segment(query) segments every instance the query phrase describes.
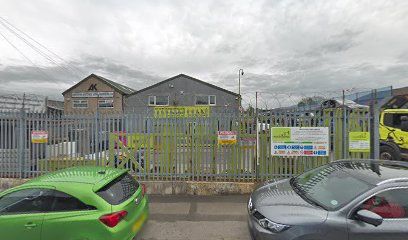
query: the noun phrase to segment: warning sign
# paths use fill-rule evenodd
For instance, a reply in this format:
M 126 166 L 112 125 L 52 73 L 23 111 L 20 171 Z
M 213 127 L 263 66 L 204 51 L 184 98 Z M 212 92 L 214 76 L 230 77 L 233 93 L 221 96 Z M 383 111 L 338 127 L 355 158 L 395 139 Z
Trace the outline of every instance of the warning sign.
M 222 145 L 235 144 L 237 143 L 237 132 L 233 131 L 218 131 L 218 145 Z
M 370 133 L 368 132 L 349 132 L 349 151 L 352 152 L 366 152 L 364 153 L 370 152 Z
M 329 156 L 329 133 L 327 127 L 273 127 L 271 130 L 271 152 L 273 156 Z
M 48 132 L 46 131 L 32 131 L 31 135 L 31 139 L 32 143 L 47 143 L 48 141 Z

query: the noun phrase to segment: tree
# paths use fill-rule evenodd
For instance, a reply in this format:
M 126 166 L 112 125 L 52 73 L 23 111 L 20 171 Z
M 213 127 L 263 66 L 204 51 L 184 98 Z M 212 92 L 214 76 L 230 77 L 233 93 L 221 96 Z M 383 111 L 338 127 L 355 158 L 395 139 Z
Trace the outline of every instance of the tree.
M 254 114 L 255 113 L 255 109 L 250 103 L 249 105 L 245 111 L 245 113 L 249 114 L 250 115 Z
M 299 107 L 304 107 L 308 106 L 319 105 L 325 100 L 326 100 L 325 98 L 318 96 L 315 96 L 311 97 L 306 97 L 301 100 L 297 105 Z

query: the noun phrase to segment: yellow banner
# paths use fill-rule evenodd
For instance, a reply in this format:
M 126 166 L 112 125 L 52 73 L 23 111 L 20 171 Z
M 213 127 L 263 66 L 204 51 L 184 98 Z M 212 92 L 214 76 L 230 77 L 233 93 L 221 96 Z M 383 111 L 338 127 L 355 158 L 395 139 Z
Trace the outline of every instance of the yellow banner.
M 178 106 L 176 107 L 170 106 L 166 107 L 154 107 L 154 117 L 157 118 L 178 118 L 199 117 L 209 117 L 210 115 L 210 107 L 208 106 Z

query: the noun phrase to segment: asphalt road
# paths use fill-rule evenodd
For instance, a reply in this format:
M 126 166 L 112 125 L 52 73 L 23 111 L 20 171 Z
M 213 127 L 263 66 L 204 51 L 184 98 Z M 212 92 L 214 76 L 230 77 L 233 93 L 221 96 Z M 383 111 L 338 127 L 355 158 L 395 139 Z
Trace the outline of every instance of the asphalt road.
M 246 207 L 248 196 L 213 196 L 209 197 L 197 196 L 150 196 L 150 217 L 140 234 L 135 238 L 146 240 L 179 239 L 184 240 L 188 239 L 207 240 L 215 239 L 220 240 L 239 240 L 243 239 L 248 240 L 250 239 L 246 221 L 247 218 Z

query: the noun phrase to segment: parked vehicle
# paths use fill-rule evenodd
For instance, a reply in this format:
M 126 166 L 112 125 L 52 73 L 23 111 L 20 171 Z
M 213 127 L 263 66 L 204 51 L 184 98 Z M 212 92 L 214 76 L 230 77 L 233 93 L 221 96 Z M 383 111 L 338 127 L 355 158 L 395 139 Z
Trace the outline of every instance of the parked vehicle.
M 408 98 L 405 96 L 397 96 L 391 98 L 388 102 L 384 104 L 380 116 L 379 133 L 380 131 L 380 159 L 385 160 L 408 160 L 408 108 L 407 110 L 408 102 Z M 328 108 L 342 108 L 343 106 L 340 100 L 331 99 L 322 102 L 321 106 L 323 109 Z M 346 100 L 345 105 L 347 109 L 361 109 L 368 108 L 368 106 L 357 104 L 350 100 Z
M 250 232 L 253 239 L 272 239 L 276 240 L 305 239 L 356 240 L 387 239 L 408 239 L 408 230 L 407 226 L 408 220 L 408 163 L 393 161 L 365 160 L 348 160 L 334 162 L 304 173 L 296 177 L 275 182 L 268 182 L 256 189 L 252 194 L 248 203 L 248 223 Z
M 387 109 L 381 112 L 380 121 L 380 158 L 384 160 L 399 160 L 404 159 L 408 160 L 408 109 Z
M 101 167 L 74 167 L 44 175 L 19 186 L 0 193 L 0 238 L 10 240 L 21 240 L 25 239 L 36 240 L 68 240 L 76 239 L 99 240 L 126 240 L 133 239 L 147 219 L 148 215 L 148 199 L 146 195 L 144 185 L 138 183 L 126 170 Z

